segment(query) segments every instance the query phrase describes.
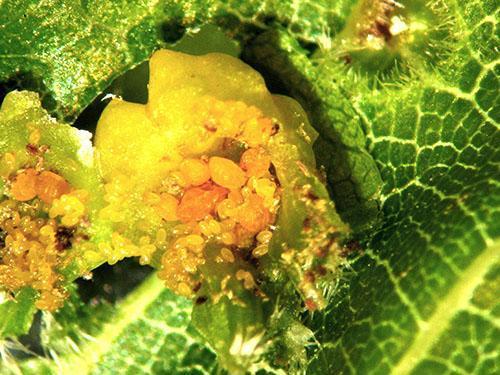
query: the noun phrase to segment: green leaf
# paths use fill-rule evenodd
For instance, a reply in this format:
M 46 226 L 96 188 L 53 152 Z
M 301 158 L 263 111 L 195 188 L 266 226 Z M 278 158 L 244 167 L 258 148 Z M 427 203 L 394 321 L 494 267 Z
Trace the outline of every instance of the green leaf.
M 366 242 L 364 254 L 353 260 L 342 290 L 325 312 L 314 317 L 309 323 L 320 343 L 309 367 L 311 373 L 392 373 L 396 374 L 493 373 L 498 372 L 498 300 L 492 292 L 498 285 L 500 217 L 499 211 L 498 154 L 500 143 L 498 128 L 498 55 L 490 53 L 498 43 L 498 34 L 493 33 L 499 8 L 492 2 L 473 1 L 465 3 L 448 2 L 448 29 L 461 35 L 447 57 L 430 57 L 427 66 L 410 54 L 405 62 L 413 72 L 395 85 L 383 84 L 374 88 L 367 77 L 352 75 L 340 80 L 352 94 L 354 107 L 366 124 L 370 153 L 377 162 L 383 180 L 382 195 L 383 225 Z M 355 78 L 356 85 L 345 82 Z
M 166 24 L 164 32 L 168 31 L 168 23 L 172 22 L 182 28 L 184 23 L 193 16 L 194 12 L 183 8 L 183 3 L 169 2 L 165 4 L 159 1 L 147 0 L 133 3 L 121 1 L 104 2 L 98 1 L 85 1 L 79 2 L 60 0 L 45 2 L 23 0 L 25 1 L 3 1 L 0 6 L 0 24 L 2 28 L 0 39 L 0 80 L 21 80 L 23 86 L 44 94 L 44 105 L 60 117 L 72 118 L 90 103 L 115 77 L 148 58 L 161 41 L 162 23 Z M 196 6 L 197 11 L 203 8 Z
M 113 309 L 105 308 L 108 316 L 98 313 L 104 323 L 98 327 L 93 322 L 94 328 L 90 333 L 83 331 L 75 342 L 66 341 L 66 346 L 51 346 L 50 357 L 43 357 L 20 362 L 19 366 L 24 373 L 44 373 L 51 374 L 64 373 L 77 370 L 82 373 L 103 374 L 125 373 L 136 374 L 165 373 L 185 373 L 191 371 L 211 372 L 215 367 L 215 356 L 211 350 L 202 343 L 190 325 L 191 302 L 184 298 L 175 295 L 164 287 L 164 283 L 153 274 Z M 57 315 L 47 320 L 59 325 Z M 86 329 L 85 325 L 80 329 Z
M 298 2 L 291 0 L 269 0 L 265 1 L 253 0 L 238 0 L 220 1 L 210 2 L 213 6 L 210 12 L 208 21 L 215 23 L 240 39 L 247 41 L 261 31 L 279 25 L 286 28 L 290 34 L 305 43 L 317 43 L 328 38 L 336 33 L 344 27 L 347 16 L 357 0 L 339 0 L 335 1 L 325 0 L 303 0 Z
M 354 0 L 342 0 L 332 7 L 329 1 L 296 3 L 292 0 L 280 1 L 218 1 L 186 0 L 174 2 L 169 1 L 145 0 L 131 3 L 120 0 L 103 2 L 96 0 L 83 1 L 55 0 L 44 2 L 33 0 L 5 0 L 0 5 L 0 81 L 8 82 L 9 86 L 33 90 L 42 94 L 44 107 L 60 118 L 73 119 L 100 93 L 117 77 L 148 58 L 157 47 L 176 42 L 187 32 L 194 31 L 204 21 L 211 20 L 242 40 L 275 22 L 287 25 L 301 39 L 312 42 L 331 29 L 339 29 L 344 23 L 344 15 Z
M 37 294 L 32 288 L 24 288 L 15 294 L 15 300 L 6 299 L 6 293 L 2 293 L 2 298 L 4 299 L 0 304 L 0 316 L 2 316 L 2 320 L 0 322 L 0 338 L 11 337 L 15 337 L 24 334 L 29 330 L 34 314 L 36 310 L 34 304 Z

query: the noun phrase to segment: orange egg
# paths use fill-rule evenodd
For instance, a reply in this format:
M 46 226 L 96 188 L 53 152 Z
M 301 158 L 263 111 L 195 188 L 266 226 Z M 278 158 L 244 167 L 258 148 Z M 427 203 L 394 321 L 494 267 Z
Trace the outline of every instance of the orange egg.
M 184 222 L 197 221 L 201 220 L 211 213 L 213 213 L 218 202 L 222 201 L 227 195 L 228 191 L 222 187 L 211 184 L 207 184 L 206 186 L 189 188 L 185 191 L 177 210 L 177 215 L 180 220 Z
M 173 195 L 166 193 L 162 193 L 160 196 L 160 201 L 156 206 L 158 214 L 166 221 L 174 221 L 178 220 L 177 214 L 177 210 L 179 203 L 177 199 Z
M 41 200 L 48 204 L 52 204 L 53 200 L 58 198 L 62 195 L 70 192 L 70 186 L 68 182 L 62 177 L 52 172 L 48 171 L 43 171 L 38 176 L 36 180 L 36 185 L 35 187 L 36 193 Z
M 217 184 L 226 188 L 231 189 L 238 189 L 246 183 L 246 177 L 244 171 L 234 162 L 232 160 L 220 157 L 211 157 L 209 161 L 209 167 L 212 180 Z
M 269 140 L 273 132 L 273 123 L 271 119 L 264 117 L 252 119 L 246 122 L 243 126 L 242 139 L 251 147 L 256 147 L 260 145 L 265 145 Z
M 210 171 L 207 164 L 201 160 L 197 159 L 186 159 L 181 163 L 180 167 L 180 171 L 188 185 L 192 185 L 197 186 L 201 185 L 207 182 L 210 178 Z
M 20 201 L 27 201 L 32 199 L 36 197 L 37 193 L 36 191 L 37 173 L 34 168 L 30 168 L 25 170 L 21 173 L 17 175 L 11 187 L 10 191 L 14 199 Z
M 245 202 L 240 208 L 236 217 L 236 219 L 243 228 L 250 232 L 255 234 L 266 228 L 270 223 L 272 219 L 272 216 L 268 209 L 265 207 L 263 199 L 259 196 L 253 193 L 248 196 Z
M 248 177 L 253 176 L 257 177 L 261 177 L 265 175 L 268 171 L 271 163 L 271 159 L 268 153 L 262 148 L 250 148 L 243 153 L 240 160 L 240 167 L 245 170 Z

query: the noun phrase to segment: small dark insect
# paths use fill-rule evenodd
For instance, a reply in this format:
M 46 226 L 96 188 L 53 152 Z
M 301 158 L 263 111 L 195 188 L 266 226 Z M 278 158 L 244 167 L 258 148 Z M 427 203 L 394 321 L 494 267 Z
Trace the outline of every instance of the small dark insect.
M 72 243 L 72 240 L 74 236 L 75 230 L 76 229 L 72 228 L 61 226 L 63 227 L 58 227 L 56 233 L 57 246 L 57 250 L 62 251 L 63 251 L 71 247 Z
M 0 248 L 4 248 L 5 246 L 5 241 L 7 233 L 4 230 L 0 229 Z
M 275 135 L 280 129 L 280 124 L 276 122 L 274 122 L 272 127 L 271 136 Z
M 318 196 L 309 190 L 308 192 L 307 190 L 307 194 L 306 196 L 309 200 L 314 201 L 318 200 L 319 198 Z
M 303 227 L 304 231 L 310 231 L 312 228 L 312 218 L 308 216 L 308 217 L 305 218 L 303 222 Z
M 38 154 L 39 150 L 37 146 L 32 144 L 27 144 L 26 147 L 27 152 L 32 155 L 34 155 Z
M 386 22 L 381 22 L 383 21 L 376 20 L 375 23 L 374 28 L 375 26 L 376 31 L 375 35 L 378 35 L 383 36 L 385 41 L 389 41 L 391 39 L 392 35 L 390 31 L 389 26 Z
M 274 181 L 277 187 L 279 187 L 281 186 L 280 182 L 277 177 L 277 173 L 275 165 L 272 163 L 271 162 L 269 169 L 270 174 L 273 176 L 274 176 Z
M 259 260 L 257 258 L 253 257 L 251 257 L 249 261 L 249 262 L 253 267 L 258 268 L 260 264 Z
M 260 263 L 258 259 L 253 256 L 251 251 L 245 251 L 241 254 L 243 259 L 243 260 L 247 262 L 253 266 L 257 268 L 258 268 Z M 252 248 L 256 246 L 257 246 L 257 242 L 254 238 L 254 242 L 251 246 Z
M 391 41 L 392 35 L 390 29 L 390 19 L 392 14 L 396 7 L 396 2 L 392 0 L 382 0 L 378 2 L 374 2 L 375 18 L 373 22 L 367 29 L 363 30 L 360 34 L 361 36 L 374 35 L 372 36 L 383 38 L 387 42 Z
M 316 271 L 319 276 L 325 276 L 327 274 L 327 270 L 324 266 L 320 265 L 318 266 L 317 266 L 315 271 Z
M 351 55 L 348 54 L 341 57 L 341 58 L 347 66 L 348 65 L 352 63 L 352 59 Z
M 342 249 L 340 255 L 343 257 L 347 257 L 352 254 L 358 252 L 359 252 L 363 249 L 362 248 L 359 242 L 355 240 L 351 240 L 353 241 L 349 241 Z
M 217 126 L 211 121 L 206 121 L 203 125 L 206 130 L 210 132 L 215 132 L 217 130 Z
M 198 297 L 195 301 L 195 303 L 198 305 L 205 304 L 203 303 L 207 302 L 208 298 L 205 296 L 202 296 Z
M 198 292 L 202 285 L 201 282 L 199 282 L 192 288 L 194 289 L 192 289 L 194 293 Z

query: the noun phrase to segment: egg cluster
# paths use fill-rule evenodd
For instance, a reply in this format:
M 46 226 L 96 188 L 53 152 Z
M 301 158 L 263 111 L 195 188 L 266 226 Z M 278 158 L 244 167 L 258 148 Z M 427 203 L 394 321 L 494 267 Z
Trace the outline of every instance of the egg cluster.
M 4 196 L 0 203 L 0 287 L 11 293 L 28 286 L 38 291 L 39 295 L 36 305 L 39 309 L 54 310 L 61 306 L 66 296 L 58 269 L 62 265 L 66 251 L 72 246 L 78 225 L 84 217 L 87 192 L 80 190 L 74 190 L 63 177 L 39 166 L 26 168 L 13 173 L 9 176 L 3 176 L 7 188 Z M 2 156 L 3 160 L 15 160 L 15 155 L 11 153 Z
M 234 263 L 237 258 L 262 257 L 267 253 L 280 200 L 280 188 L 276 177 L 272 172 L 271 158 L 265 146 L 277 130 L 273 120 L 264 116 L 259 109 L 234 101 L 217 101 L 212 98 L 204 103 L 209 106 L 204 123 L 212 132 L 226 135 L 219 150 L 209 155 L 185 159 L 168 178 L 169 183 L 156 193 L 149 194 L 157 213 L 167 222 L 179 222 L 174 228 L 176 238 L 163 255 L 159 275 L 171 289 L 182 295 L 192 296 L 201 282 L 197 273 L 199 266 L 205 263 L 207 254 L 205 250 L 208 243 L 215 244 L 220 250 L 214 261 Z M 232 277 L 242 282 L 246 289 L 255 288 L 255 282 L 251 272 L 239 268 Z
M 109 239 L 100 240 L 96 248 L 90 248 L 85 251 L 85 258 L 92 263 L 99 264 L 104 260 L 112 265 L 128 257 L 139 257 L 140 264 L 150 264 L 154 253 L 165 245 L 167 237 L 167 231 L 163 228 L 155 228 L 156 211 L 148 205 L 160 201 L 158 195 L 151 193 L 145 193 L 143 198 L 139 202 L 140 207 L 133 206 L 135 202 L 133 198 L 139 194 L 137 186 L 125 175 L 120 174 L 104 184 L 104 200 L 106 204 L 99 212 L 99 218 L 111 222 L 114 229 Z M 137 219 L 134 209 L 143 213 Z M 131 235 L 130 232 L 139 233 L 138 236 Z

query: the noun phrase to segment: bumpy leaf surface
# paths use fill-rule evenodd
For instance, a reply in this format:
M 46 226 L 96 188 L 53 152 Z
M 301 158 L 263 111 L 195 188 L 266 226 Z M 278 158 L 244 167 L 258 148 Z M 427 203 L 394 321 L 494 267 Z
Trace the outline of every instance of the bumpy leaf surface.
M 31 0 L 7 0 L 0 3 L 0 80 L 6 82 L 9 86 L 33 89 L 43 94 L 45 106 L 59 117 L 72 119 L 109 85 L 114 78 L 149 58 L 154 49 L 168 42 L 176 42 L 187 32 L 210 20 L 242 38 L 276 21 L 287 25 L 294 34 L 307 41 L 313 41 L 331 26 L 339 30 L 346 14 L 353 0 L 341 0 L 332 7 L 328 1 L 295 3 L 291 0 L 281 1 L 212 1 L 186 0 L 174 2 L 154 0 L 145 0 L 131 3 L 120 0 L 105 2 L 94 0 L 77 2 L 66 0 L 53 0 L 46 2 Z
M 499 371 L 498 350 L 498 302 L 494 290 L 498 291 L 500 215 L 499 211 L 498 152 L 500 143 L 498 93 L 498 4 L 486 1 L 449 2 L 450 27 L 457 38 L 452 44 L 448 57 L 417 66 L 407 82 L 372 90 L 360 81 L 352 103 L 365 122 L 370 152 L 376 161 L 384 181 L 381 198 L 384 216 L 382 227 L 368 242 L 363 255 L 354 261 L 343 292 L 332 301 L 331 308 L 311 321 L 321 343 L 309 368 L 311 373 L 363 373 L 428 374 L 461 373 L 493 374 Z
M 170 292 L 155 275 L 151 275 L 140 287 L 130 294 L 111 311 L 106 307 L 90 309 L 87 314 L 95 314 L 102 322 L 93 322 L 94 329 L 89 332 L 89 327 L 73 327 L 74 331 L 81 330 L 75 340 L 64 340 L 57 346 L 58 352 L 52 351 L 51 356 L 58 360 L 43 358 L 22 362 L 19 367 L 23 373 L 39 373 L 54 374 L 74 372 L 77 368 L 81 373 L 98 374 L 116 374 L 117 372 L 131 374 L 172 373 L 210 373 L 216 366 L 214 353 L 199 341 L 196 333 L 190 326 L 191 302 Z M 76 322 L 69 322 L 70 317 L 82 319 L 82 307 L 79 306 L 70 313 L 66 311 L 66 325 L 76 326 Z M 11 366 L 0 371 L 6 374 L 15 373 L 15 367 Z M 45 317 L 45 325 L 58 324 L 51 318 Z M 46 334 L 56 334 L 53 326 Z M 89 326 L 91 317 L 86 317 L 86 322 Z M 52 349 L 57 348 L 52 341 Z

